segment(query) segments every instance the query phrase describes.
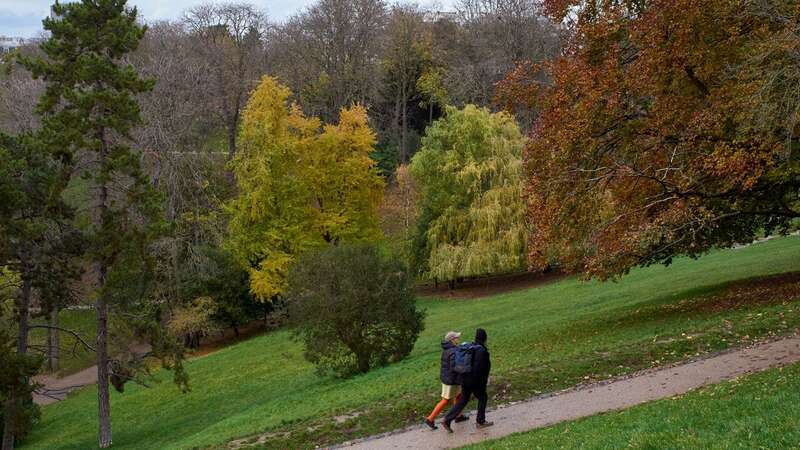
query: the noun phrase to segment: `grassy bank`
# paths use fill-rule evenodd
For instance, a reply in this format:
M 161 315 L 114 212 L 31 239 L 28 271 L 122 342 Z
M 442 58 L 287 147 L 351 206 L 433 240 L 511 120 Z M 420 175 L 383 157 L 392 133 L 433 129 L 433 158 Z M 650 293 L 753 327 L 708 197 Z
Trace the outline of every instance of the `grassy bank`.
M 426 327 L 410 357 L 401 362 L 346 381 L 318 376 L 302 356 L 302 348 L 282 331 L 261 336 L 187 363 L 193 391 L 182 395 L 170 384 L 168 374 L 158 375 L 162 382 L 147 388 L 129 385 L 125 393 L 112 395 L 115 448 L 144 449 L 214 447 L 243 436 L 267 435 L 262 445 L 273 448 L 311 447 L 388 430 L 418 421 L 433 405 L 438 395 L 439 339 L 451 328 L 471 333 L 477 325 L 488 329 L 494 369 L 491 404 L 526 398 L 586 381 L 598 380 L 732 346 L 774 334 L 788 333 L 800 326 L 798 277 L 779 277 L 757 282 L 759 277 L 800 271 L 800 237 L 787 237 L 740 249 L 715 252 L 699 260 L 679 259 L 671 266 L 636 270 L 618 282 L 598 283 L 569 279 L 533 289 L 473 300 L 421 299 L 420 304 L 428 313 Z M 23 445 L 27 448 L 92 448 L 96 441 L 96 392 L 89 387 L 63 402 L 44 408 L 42 421 Z
M 681 396 L 649 403 L 622 411 L 598 415 L 467 447 L 472 450 L 487 449 L 497 450 L 510 449 L 638 449 L 673 448 L 734 449 L 772 448 L 780 449 L 797 448 L 800 444 L 800 363 L 786 368 L 769 370 L 758 374 L 705 388 Z

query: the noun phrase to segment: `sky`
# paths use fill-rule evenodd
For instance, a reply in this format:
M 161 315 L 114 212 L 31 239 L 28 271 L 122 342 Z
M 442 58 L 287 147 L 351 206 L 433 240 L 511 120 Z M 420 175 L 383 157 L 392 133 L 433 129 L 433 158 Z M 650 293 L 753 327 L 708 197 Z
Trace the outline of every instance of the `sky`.
M 0 0 L 0 36 L 21 37 L 28 38 L 37 36 L 42 30 L 41 23 L 42 19 L 49 14 L 49 9 L 54 0 Z M 184 10 L 196 5 L 208 2 L 205 0 L 128 0 L 129 4 L 137 7 L 141 16 L 148 22 L 167 19 L 178 19 Z M 282 21 L 312 3 L 316 0 L 250 0 L 249 2 L 266 11 L 271 20 Z M 416 2 L 424 6 L 438 5 L 439 9 L 446 10 L 455 0 L 421 0 Z M 408 4 L 411 0 L 399 0 Z

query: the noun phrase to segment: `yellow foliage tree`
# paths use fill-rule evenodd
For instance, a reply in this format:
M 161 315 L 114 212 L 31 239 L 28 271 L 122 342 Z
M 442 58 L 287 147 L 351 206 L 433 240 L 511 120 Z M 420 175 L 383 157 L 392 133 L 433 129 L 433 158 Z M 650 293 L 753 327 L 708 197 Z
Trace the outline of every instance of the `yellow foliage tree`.
M 414 264 L 424 277 L 452 282 L 459 278 L 501 273 L 524 269 L 526 265 L 527 237 L 523 191 L 521 155 L 525 140 L 513 118 L 505 113 L 493 114 L 485 108 L 468 105 L 463 109 L 447 108 L 445 117 L 434 123 L 426 132 L 421 149 L 414 157 L 410 168 L 420 187 L 420 212 L 414 246 Z
M 370 155 L 373 151 L 376 138 L 368 123 L 366 109 L 359 105 L 341 110 L 338 124 L 323 126 L 318 119 L 306 117 L 297 105 L 289 103 L 290 90 L 266 75 L 251 96 L 243 113 L 239 139 L 241 147 L 231 164 L 237 182 L 238 196 L 227 205 L 230 215 L 228 246 L 240 262 L 250 269 L 251 292 L 264 302 L 283 294 L 288 272 L 297 255 L 310 249 L 330 244 L 377 239 L 379 235 L 377 209 L 382 199 L 383 182 Z

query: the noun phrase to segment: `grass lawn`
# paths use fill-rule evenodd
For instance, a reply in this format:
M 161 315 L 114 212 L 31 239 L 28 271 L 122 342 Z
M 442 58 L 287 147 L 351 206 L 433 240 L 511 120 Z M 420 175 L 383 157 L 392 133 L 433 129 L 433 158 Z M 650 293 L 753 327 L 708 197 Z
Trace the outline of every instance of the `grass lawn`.
M 647 449 L 666 448 L 738 449 L 797 448 L 800 444 L 800 363 L 785 368 L 773 369 L 754 375 L 700 389 L 683 395 L 638 406 L 622 411 L 597 415 L 467 447 L 472 450 L 485 449 Z
M 800 277 L 786 277 L 751 283 L 758 277 L 800 271 L 800 237 L 789 237 L 756 244 L 743 249 L 714 252 L 698 260 L 679 259 L 670 267 L 657 266 L 636 270 L 618 282 L 597 283 L 568 279 L 538 288 L 474 300 L 421 299 L 420 304 L 427 312 L 426 326 L 412 354 L 404 361 L 345 381 L 316 375 L 313 368 L 302 359 L 302 348 L 283 331 L 257 337 L 187 363 L 193 391 L 183 395 L 171 384 L 169 374 L 158 375 L 162 382 L 147 388 L 129 385 L 124 394 L 112 393 L 114 448 L 159 449 L 221 446 L 231 439 L 267 433 L 266 446 L 272 448 L 313 447 L 380 432 L 418 422 L 438 398 L 439 339 L 451 328 L 471 334 L 477 325 L 488 329 L 493 368 L 490 404 L 515 400 L 589 381 L 594 381 L 728 347 L 771 335 L 789 333 L 800 327 Z M 24 448 L 93 448 L 96 444 L 96 389 L 87 387 L 65 401 L 44 408 L 41 422 L 23 444 Z
M 61 352 L 60 359 L 60 368 L 57 374 L 62 376 L 74 373 L 95 364 L 95 353 L 84 348 L 70 333 L 60 332 L 60 341 Z M 94 310 L 64 310 L 59 312 L 59 326 L 76 332 L 87 342 L 91 345 L 95 341 L 96 327 Z M 34 346 L 46 346 L 48 329 L 33 329 L 30 334 L 30 343 Z M 46 318 L 34 318 L 31 323 L 46 323 Z

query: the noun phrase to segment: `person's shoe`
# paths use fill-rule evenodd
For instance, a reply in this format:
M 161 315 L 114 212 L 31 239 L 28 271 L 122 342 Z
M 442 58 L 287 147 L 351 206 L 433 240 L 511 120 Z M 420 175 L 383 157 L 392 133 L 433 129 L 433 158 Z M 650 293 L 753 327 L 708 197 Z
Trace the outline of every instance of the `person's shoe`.
M 463 422 L 468 420 L 470 416 L 466 415 L 459 415 L 454 421 L 457 423 Z
M 481 429 L 493 426 L 494 424 L 494 423 L 490 421 L 485 421 L 487 422 L 477 423 L 476 422 L 476 427 L 477 429 Z
M 438 428 L 433 421 L 427 418 L 424 421 L 425 424 L 433 430 L 439 429 Z
M 449 433 L 453 433 L 453 431 L 451 427 L 449 422 L 445 421 L 444 421 L 442 422 L 441 423 L 443 428 Z

